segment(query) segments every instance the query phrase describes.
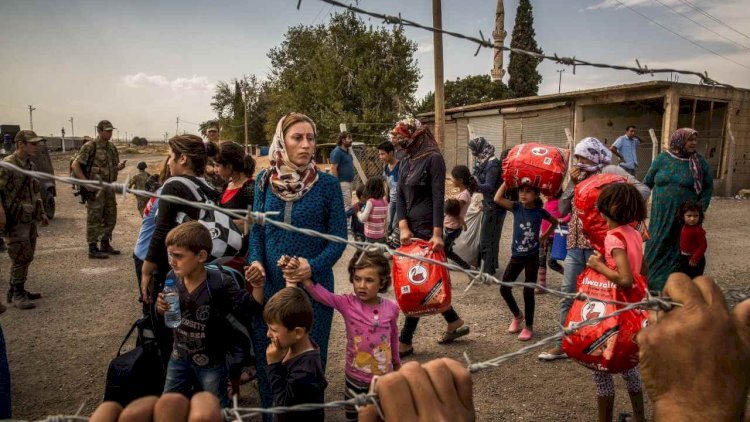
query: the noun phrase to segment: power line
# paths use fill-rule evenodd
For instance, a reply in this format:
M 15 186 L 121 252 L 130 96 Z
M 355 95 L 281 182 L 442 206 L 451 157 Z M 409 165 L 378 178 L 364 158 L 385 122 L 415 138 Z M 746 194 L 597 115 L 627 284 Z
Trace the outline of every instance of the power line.
M 671 33 L 686 41 L 695 46 L 711 53 L 717 56 L 740 66 L 749 70 L 750 70 L 750 67 L 743 64 L 721 54 L 690 39 L 676 32 L 646 15 L 635 9 L 631 7 L 619 0 L 615 0 L 616 2 L 654 24 Z
M 746 50 L 750 50 L 750 48 L 731 39 L 715 31 L 699 22 L 695 20 L 671 6 L 665 3 L 660 0 L 653 0 L 675 13 L 707 30 L 716 35 L 742 48 Z
M 717 23 L 724 26 L 738 34 L 746 38 L 750 39 L 750 36 L 747 35 L 741 32 L 717 18 L 707 12 L 703 9 L 697 6 L 688 0 L 680 0 L 682 3 L 687 5 L 698 11 L 707 17 L 713 20 Z
M 549 55 L 543 54 L 533 51 L 529 51 L 511 47 L 502 46 L 501 50 L 527 55 L 538 59 L 547 60 L 563 65 L 572 67 L 574 75 L 576 67 L 582 66 L 630 71 L 640 75 L 649 74 L 653 75 L 659 73 L 675 73 L 699 77 L 702 84 L 723 86 L 729 88 L 733 88 L 733 86 L 725 83 L 721 83 L 710 78 L 706 71 L 702 72 L 687 70 L 664 68 L 650 68 L 645 65 L 641 65 L 640 61 L 636 59 L 636 67 L 613 64 L 586 61 L 575 57 L 558 56 L 557 54 Z M 372 12 L 334 0 L 318 0 L 326 3 L 350 10 L 357 13 L 381 19 L 387 24 L 394 24 L 413 27 L 440 33 L 472 42 L 478 45 L 475 56 L 481 48 L 498 49 L 491 40 L 485 39 L 483 33 L 479 30 L 479 38 L 421 24 L 401 17 L 401 15 L 395 16 Z M 299 9 L 302 0 L 297 0 L 297 8 Z

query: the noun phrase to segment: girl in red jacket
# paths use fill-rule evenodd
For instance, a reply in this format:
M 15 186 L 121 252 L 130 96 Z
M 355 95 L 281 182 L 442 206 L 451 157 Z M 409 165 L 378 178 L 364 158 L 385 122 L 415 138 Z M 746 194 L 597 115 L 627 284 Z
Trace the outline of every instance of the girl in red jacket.
M 693 201 L 687 201 L 679 207 L 677 218 L 682 222 L 682 226 L 680 238 L 680 249 L 681 253 L 679 263 L 679 272 L 687 274 L 690 278 L 694 278 L 703 275 L 706 262 L 704 254 L 707 248 L 706 232 L 702 227 L 704 216 L 704 212 L 701 204 Z

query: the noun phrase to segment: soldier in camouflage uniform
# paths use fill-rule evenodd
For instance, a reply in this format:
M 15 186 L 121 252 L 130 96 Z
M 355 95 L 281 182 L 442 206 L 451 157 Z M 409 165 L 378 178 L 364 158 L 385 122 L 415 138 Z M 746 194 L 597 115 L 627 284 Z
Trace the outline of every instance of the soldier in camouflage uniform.
M 148 180 L 151 175 L 146 171 L 147 165 L 145 162 L 142 161 L 137 164 L 138 173 L 129 180 L 128 187 L 130 189 L 134 188 L 138 190 L 146 190 L 146 185 Z M 149 199 L 149 197 L 140 196 L 136 196 L 137 204 L 137 208 L 141 216 L 143 216 L 143 213 Z
M 98 134 L 97 138 L 84 144 L 72 164 L 76 177 L 83 179 L 100 180 L 104 182 L 113 182 L 117 180 L 118 172 L 124 168 L 125 162 L 120 163 L 118 150 L 110 141 L 114 127 L 108 120 L 101 120 L 97 126 Z M 113 248 L 111 244 L 112 234 L 117 220 L 117 206 L 115 198 L 115 192 L 109 189 L 104 189 L 95 192 L 95 197 L 87 199 L 87 231 L 86 235 L 89 248 L 89 258 L 100 259 L 107 258 L 111 255 L 119 255 L 120 251 Z M 99 241 L 101 246 L 97 246 Z
M 0 210 L 0 230 L 7 234 L 9 255 L 11 259 L 10 286 L 7 298 L 9 303 L 13 303 L 18 309 L 30 309 L 36 306 L 32 301 L 41 298 L 41 294 L 28 292 L 25 288 L 29 267 L 34 257 L 37 238 L 37 223 L 40 222 L 45 227 L 48 223 L 41 196 L 40 185 L 36 179 L 8 169 L 0 168 L 0 196 L 2 203 Z M 16 152 L 7 157 L 3 161 L 28 170 L 34 170 L 34 164 L 29 160 L 39 152 L 39 143 L 45 139 L 37 136 L 33 131 L 24 130 L 15 135 Z

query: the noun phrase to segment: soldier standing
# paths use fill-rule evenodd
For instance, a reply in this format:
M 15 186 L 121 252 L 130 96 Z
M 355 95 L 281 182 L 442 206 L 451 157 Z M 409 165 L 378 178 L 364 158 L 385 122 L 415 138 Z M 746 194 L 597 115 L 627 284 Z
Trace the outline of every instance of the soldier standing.
M 0 230 L 6 231 L 8 240 L 8 252 L 11 259 L 10 286 L 7 297 L 8 303 L 13 303 L 18 309 L 30 309 L 36 306 L 32 300 L 40 299 L 42 294 L 30 292 L 24 289 L 29 267 L 34 258 L 37 236 L 37 222 L 41 222 L 42 226 L 48 225 L 48 220 L 44 209 L 39 182 L 33 178 L 5 168 L 0 168 L 0 196 L 2 203 L 0 210 Z M 39 143 L 45 139 L 37 136 L 32 130 L 22 130 L 15 136 L 16 150 L 12 155 L 6 157 L 3 161 L 28 170 L 34 170 L 34 166 L 30 159 L 39 153 Z
M 97 126 L 98 137 L 84 144 L 72 164 L 74 173 L 78 179 L 100 180 L 109 183 L 117 181 L 118 172 L 124 168 L 125 162 L 120 163 L 118 150 L 110 141 L 114 127 L 108 120 L 101 120 Z M 89 197 L 86 202 L 87 210 L 87 230 L 86 235 L 89 248 L 89 258 L 96 259 L 104 259 L 112 255 L 117 255 L 121 252 L 113 248 L 111 244 L 113 230 L 116 224 L 117 214 L 117 207 L 114 190 L 104 189 L 95 192 L 93 197 Z M 97 246 L 99 241 L 101 246 Z
M 146 171 L 147 165 L 143 160 L 137 164 L 138 173 L 131 178 L 128 184 L 128 188 L 130 189 L 134 188 L 138 190 L 145 190 L 147 182 L 151 175 Z M 137 196 L 137 208 L 139 212 L 139 215 L 143 216 L 144 210 L 150 198 L 142 196 Z

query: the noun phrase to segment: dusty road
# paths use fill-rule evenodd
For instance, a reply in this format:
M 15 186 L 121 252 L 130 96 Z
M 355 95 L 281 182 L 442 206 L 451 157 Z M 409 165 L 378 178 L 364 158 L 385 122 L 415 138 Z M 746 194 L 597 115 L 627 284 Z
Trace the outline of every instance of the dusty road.
M 6 338 L 12 377 L 14 418 L 35 419 L 54 414 L 72 414 L 85 401 L 83 414 L 90 414 L 102 397 L 107 366 L 126 331 L 138 315 L 137 291 L 131 255 L 140 222 L 133 197 L 118 198 L 118 223 L 114 235 L 114 244 L 124 253 L 105 262 L 87 259 L 85 239 L 85 208 L 72 197 L 69 187 L 58 184 L 58 214 L 49 227 L 41 229 L 36 259 L 31 269 L 27 288 L 44 294 L 35 310 L 23 311 L 11 308 L 0 319 Z M 474 377 L 475 400 L 479 421 L 522 420 L 594 420 L 596 408 L 593 384 L 588 370 L 572 362 L 539 363 L 535 352 L 511 361 L 499 368 L 478 373 Z M 510 315 L 495 286 L 476 286 L 463 294 L 467 281 L 463 275 L 454 275 L 455 309 L 471 326 L 471 334 L 455 344 L 444 346 L 436 345 L 436 339 L 445 326 L 441 317 L 423 318 L 415 339 L 416 359 L 420 361 L 446 356 L 462 360 L 465 351 L 475 362 L 519 349 L 523 345 L 513 337 L 504 333 Z M 749 238 L 746 227 L 750 227 L 750 202 L 718 199 L 713 202 L 705 224 L 709 239 L 707 273 L 716 277 L 724 288 L 748 288 L 750 284 Z M 341 398 L 343 385 L 344 341 L 343 322 L 337 314 L 334 323 L 327 376 L 329 384 L 328 400 Z M 553 334 L 557 328 L 558 300 L 546 294 L 537 298 L 536 339 Z M 335 267 L 337 292 L 348 292 L 350 288 L 344 268 L 353 250 L 349 249 Z M 122 177 L 135 172 L 134 164 L 143 159 L 151 166 L 161 162 L 162 155 L 126 155 L 129 161 Z M 630 409 L 621 379 L 617 379 L 618 390 L 616 412 Z M 500 261 L 508 260 L 510 226 L 506 222 Z M 256 393 L 248 386 L 243 389 L 243 405 L 257 405 Z M 6 253 L 0 256 L 0 278 L 7 281 L 9 262 Z M 63 174 L 68 159 L 60 156 L 54 160 L 59 174 Z M 342 411 L 331 411 L 329 420 L 344 420 Z M 552 286 L 559 286 L 559 275 L 549 276 Z

